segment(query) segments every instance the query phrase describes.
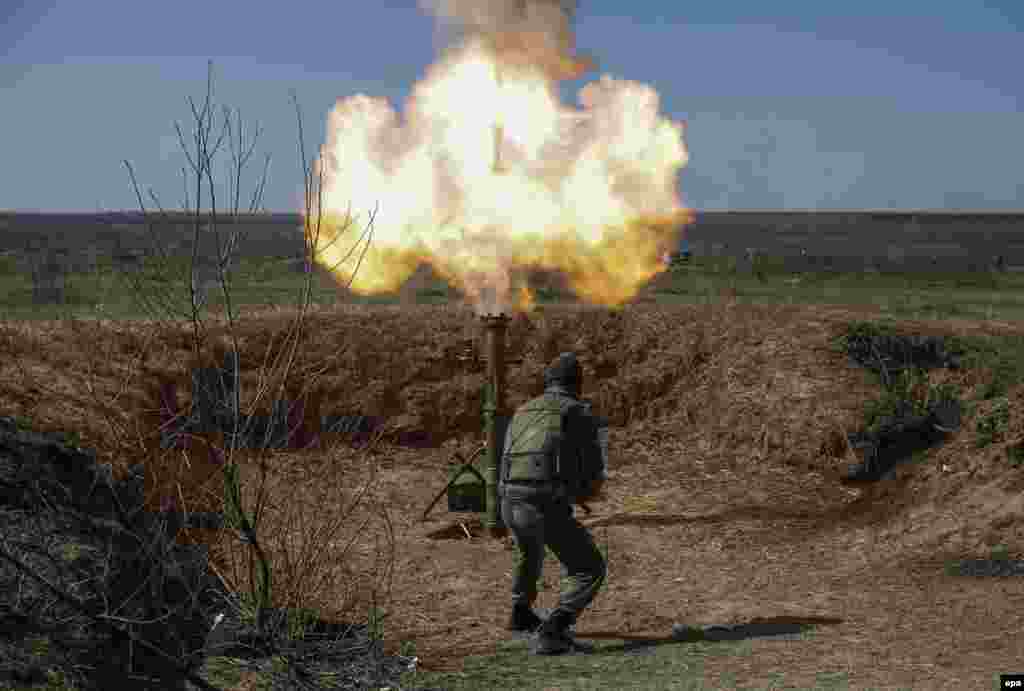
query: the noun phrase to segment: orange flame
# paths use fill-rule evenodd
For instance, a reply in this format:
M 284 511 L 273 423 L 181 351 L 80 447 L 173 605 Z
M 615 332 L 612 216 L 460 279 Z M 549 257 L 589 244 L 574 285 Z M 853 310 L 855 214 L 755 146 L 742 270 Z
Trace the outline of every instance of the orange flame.
M 556 96 L 557 80 L 581 74 L 592 62 L 552 51 L 539 58 L 527 49 L 537 41 L 527 32 L 511 32 L 497 36 L 471 36 L 431 66 L 406 103 L 404 121 L 385 99 L 358 95 L 338 101 L 330 114 L 318 168 L 323 175 L 322 230 L 314 252 L 317 260 L 360 294 L 395 292 L 422 263 L 429 263 L 440 276 L 468 296 L 481 314 L 530 309 L 533 299 L 518 270 L 536 266 L 565 273 L 574 292 L 588 302 L 613 306 L 626 302 L 663 267 L 660 259 L 689 218 L 676 189 L 676 176 L 688 159 L 682 124 L 659 116 L 659 95 L 649 86 L 604 76 L 579 91 L 580 108 L 565 107 Z M 370 237 L 365 254 L 354 243 L 356 230 Z

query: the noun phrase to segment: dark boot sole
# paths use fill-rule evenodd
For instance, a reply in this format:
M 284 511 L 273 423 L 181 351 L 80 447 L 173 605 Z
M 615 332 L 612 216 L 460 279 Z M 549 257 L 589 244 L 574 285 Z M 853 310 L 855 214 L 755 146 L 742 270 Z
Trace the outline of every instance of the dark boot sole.
M 580 655 L 585 655 L 593 653 L 593 650 L 576 647 L 571 647 L 565 650 L 555 651 L 547 651 L 535 650 L 531 652 L 535 655 L 544 656 L 557 656 Z
M 567 646 L 547 649 L 543 648 L 539 645 L 535 646 L 532 652 L 536 655 L 548 655 L 546 656 L 577 654 L 587 654 L 595 652 L 593 646 L 581 644 L 570 639 Z

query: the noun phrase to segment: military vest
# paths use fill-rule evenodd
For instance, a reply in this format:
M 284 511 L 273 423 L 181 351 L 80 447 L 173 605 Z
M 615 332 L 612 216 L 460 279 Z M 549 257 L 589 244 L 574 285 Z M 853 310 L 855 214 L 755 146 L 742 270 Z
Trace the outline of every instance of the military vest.
M 566 437 L 565 421 L 570 412 L 581 412 L 586 406 L 578 400 L 555 392 L 546 392 L 518 408 L 507 429 L 501 464 L 501 482 L 542 482 L 551 481 L 564 484 L 570 495 L 587 482 L 586 471 L 580 465 L 583 459 L 570 457 L 579 446 Z

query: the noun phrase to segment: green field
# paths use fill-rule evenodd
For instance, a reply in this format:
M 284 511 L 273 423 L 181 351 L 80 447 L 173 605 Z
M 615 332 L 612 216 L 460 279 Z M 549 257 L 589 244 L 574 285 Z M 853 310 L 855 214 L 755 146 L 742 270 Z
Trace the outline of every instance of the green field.
M 723 643 L 691 643 L 682 645 L 666 639 L 629 645 L 629 641 L 600 642 L 595 647 L 595 654 L 554 657 L 529 657 L 529 664 L 522 664 L 528 645 L 526 641 L 508 641 L 493 656 L 467 659 L 464 671 L 456 673 L 423 673 L 407 674 L 402 687 L 404 691 L 423 689 L 443 689 L 447 691 L 489 691 L 493 689 L 559 689 L 579 691 L 605 691 L 635 689 L 694 691 L 738 688 L 736 673 L 721 673 L 712 688 L 707 685 L 706 662 L 709 658 L 727 663 L 730 658 L 750 659 L 755 653 L 751 640 Z M 818 674 L 814 689 L 824 691 L 849 689 L 848 675 L 841 671 Z M 768 689 L 792 688 L 793 679 L 782 671 L 766 674 L 755 688 Z M 814 635 L 798 634 L 797 640 Z
M 692 266 L 673 267 L 668 276 L 659 277 L 652 287 L 659 301 L 693 302 L 716 298 L 724 290 L 734 290 L 738 301 L 763 304 L 812 304 L 874 306 L 895 317 L 930 318 L 957 318 L 1015 320 L 1024 316 L 1024 275 L 1013 273 L 996 274 L 983 272 L 943 273 L 871 273 L 807 272 L 796 274 L 783 271 L 779 261 L 768 258 L 751 274 L 743 275 L 735 272 L 735 260 L 696 259 Z
M 1024 274 L 975 272 L 951 273 L 895 273 L 786 272 L 778 259 L 760 258 L 753 272 L 737 272 L 734 258 L 692 258 L 689 264 L 675 266 L 657 277 L 641 292 L 643 301 L 664 304 L 704 303 L 718 300 L 725 292 L 741 303 L 873 306 L 894 317 L 937 319 L 946 318 L 1016 320 L 1024 317 Z M 183 310 L 188 306 L 188 261 L 182 258 L 166 262 L 150 261 L 132 274 L 114 268 L 107 259 L 101 259 L 96 272 L 69 274 L 65 279 L 65 304 L 33 305 L 31 275 L 10 255 L 0 258 L 0 303 L 6 319 L 23 320 L 99 316 L 112 319 L 132 319 L 146 316 L 148 312 L 136 295 L 170 296 L 170 303 Z M 231 275 L 231 301 L 235 308 L 296 305 L 302 294 L 305 275 L 289 267 L 284 260 L 265 258 L 242 258 Z M 313 271 L 311 301 L 324 306 L 340 303 L 385 304 L 409 303 L 436 304 L 458 299 L 458 292 L 435 278 L 420 282 L 415 291 L 400 295 L 355 296 L 347 293 L 326 271 Z M 537 286 L 534 293 L 538 304 L 576 300 L 569 291 Z M 218 313 L 222 313 L 223 297 L 218 287 L 210 291 L 210 306 Z

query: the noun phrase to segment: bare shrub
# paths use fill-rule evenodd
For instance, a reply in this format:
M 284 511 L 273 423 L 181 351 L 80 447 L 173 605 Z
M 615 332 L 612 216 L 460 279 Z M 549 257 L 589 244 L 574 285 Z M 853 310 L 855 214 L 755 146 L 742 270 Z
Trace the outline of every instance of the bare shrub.
M 304 448 L 329 456 L 333 450 L 314 434 L 307 420 L 317 416 L 318 380 L 328 368 L 326 362 L 298 362 L 310 335 L 304 326 L 311 307 L 311 266 L 324 222 L 320 214 L 321 179 L 305 155 L 299 104 L 295 98 L 305 191 L 304 234 L 306 277 L 294 307 L 270 319 L 243 319 L 232 293 L 231 268 L 245 237 L 240 215 L 264 211 L 262 197 L 270 160 L 267 156 L 251 197 L 244 204 L 240 188 L 261 131 L 248 131 L 239 112 L 214 106 L 211 64 L 204 101 L 190 100 L 192 132 L 175 125 L 188 168 L 181 170 L 186 190 L 178 217 L 187 218 L 192 233 L 187 275 L 182 278 L 156 227 L 173 227 L 172 217 L 151 189 L 144 195 L 130 162 L 124 161 L 147 226 L 151 248 L 144 260 L 116 267 L 145 317 L 121 331 L 136 334 L 134 352 L 105 357 L 103 344 L 67 349 L 72 358 L 89 360 L 85 379 L 73 396 L 106 419 L 108 447 L 120 448 L 123 459 L 138 459 L 145 466 L 145 508 L 170 517 L 180 530 L 179 541 L 210 547 L 212 569 L 232 594 L 223 604 L 239 619 L 251 619 L 269 654 L 282 651 L 287 637 L 299 635 L 314 606 L 330 617 L 357 605 L 366 606 L 374 651 L 379 644 L 382 600 L 386 600 L 395 540 L 386 508 L 373 505 L 374 465 L 367 462 L 365 487 L 352 495 L 336 482 L 302 483 L 306 498 L 296 501 L 295 484 L 279 485 L 280 479 L 312 462 Z M 70 315 L 67 321 L 86 343 L 118 327 L 97 318 L 91 329 Z M 229 159 L 226 198 L 214 178 L 215 159 L 225 151 Z M 364 579 L 351 556 L 372 557 L 360 541 L 372 538 L 376 556 Z M 365 252 L 372 230 L 372 215 L 352 251 Z M 265 436 L 253 435 L 263 410 L 272 420 Z M 286 428 L 285 445 L 270 443 L 282 421 Z M 350 217 L 331 229 L 338 238 L 350 228 Z M 47 386 L 25 366 L 23 373 L 42 388 Z M 111 616 L 121 603 L 111 600 L 102 616 Z M 124 625 L 139 628 L 145 623 L 128 618 Z M 303 655 L 287 656 L 293 668 Z M 163 621 L 165 628 L 177 626 L 174 618 Z

